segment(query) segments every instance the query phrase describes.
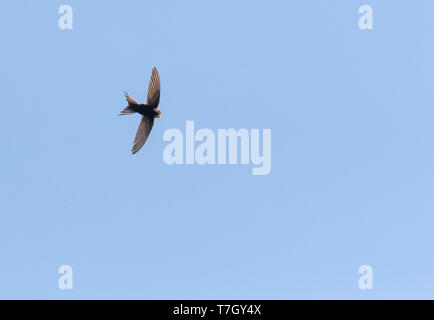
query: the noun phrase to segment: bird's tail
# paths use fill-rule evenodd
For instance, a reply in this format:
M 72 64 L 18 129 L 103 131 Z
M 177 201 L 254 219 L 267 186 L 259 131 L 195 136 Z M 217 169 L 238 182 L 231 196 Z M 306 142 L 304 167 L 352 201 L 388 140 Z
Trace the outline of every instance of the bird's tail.
M 127 115 L 135 113 L 137 111 L 134 111 L 131 107 L 135 105 L 140 105 L 126 92 L 124 92 L 126 99 L 128 103 L 128 105 L 127 107 L 123 109 L 119 115 Z

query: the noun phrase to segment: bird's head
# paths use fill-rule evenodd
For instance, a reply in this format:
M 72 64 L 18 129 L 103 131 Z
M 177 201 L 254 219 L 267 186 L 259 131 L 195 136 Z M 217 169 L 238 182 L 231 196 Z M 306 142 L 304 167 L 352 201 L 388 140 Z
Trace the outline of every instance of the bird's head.
M 158 118 L 162 118 L 162 114 L 158 109 L 154 110 L 156 111 L 156 116 L 154 117 Z

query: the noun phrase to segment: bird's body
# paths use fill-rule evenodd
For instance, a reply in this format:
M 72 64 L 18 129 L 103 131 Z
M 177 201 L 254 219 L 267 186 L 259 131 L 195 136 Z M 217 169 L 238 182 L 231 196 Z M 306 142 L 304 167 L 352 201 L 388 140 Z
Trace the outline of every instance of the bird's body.
M 129 105 L 121 111 L 120 115 L 126 115 L 136 113 L 142 114 L 142 119 L 139 125 L 134 142 L 132 153 L 134 154 L 139 151 L 146 141 L 152 129 L 155 118 L 161 118 L 161 113 L 158 109 L 160 94 L 160 78 L 157 69 L 153 67 L 151 79 L 149 84 L 147 98 L 145 104 L 140 104 L 136 101 L 127 93 L 124 94 Z
M 159 118 L 161 113 L 160 111 L 155 108 L 154 109 L 151 105 L 143 104 L 140 104 L 136 105 L 130 105 L 129 108 L 138 113 L 144 116 L 148 116 L 156 118 Z

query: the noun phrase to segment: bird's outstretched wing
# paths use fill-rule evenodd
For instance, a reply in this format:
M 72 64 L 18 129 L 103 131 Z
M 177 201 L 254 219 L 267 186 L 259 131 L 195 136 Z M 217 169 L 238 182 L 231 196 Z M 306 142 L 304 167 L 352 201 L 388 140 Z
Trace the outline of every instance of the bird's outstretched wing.
M 154 123 L 154 117 L 142 116 L 142 119 L 139 125 L 134 142 L 134 144 L 132 150 L 132 154 L 134 154 L 138 152 L 142 147 L 145 143 L 150 133 Z
M 148 88 L 147 99 L 145 103 L 146 104 L 150 105 L 155 108 L 158 106 L 160 98 L 160 80 L 158 72 L 156 68 L 155 67 L 152 69 L 152 73 Z

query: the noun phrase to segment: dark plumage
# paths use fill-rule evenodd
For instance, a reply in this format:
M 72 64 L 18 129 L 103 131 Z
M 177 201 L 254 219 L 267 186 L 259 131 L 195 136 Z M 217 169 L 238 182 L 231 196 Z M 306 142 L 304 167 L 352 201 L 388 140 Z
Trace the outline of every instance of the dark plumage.
M 137 153 L 145 143 L 152 129 L 154 122 L 154 118 L 161 118 L 161 112 L 157 109 L 160 98 L 160 78 L 157 70 L 154 66 L 148 88 L 147 98 L 144 104 L 140 104 L 133 99 L 129 94 L 125 92 L 125 96 L 128 103 L 127 107 L 121 111 L 120 115 L 127 115 L 135 113 L 141 114 L 142 118 L 137 131 L 132 150 L 132 154 Z

